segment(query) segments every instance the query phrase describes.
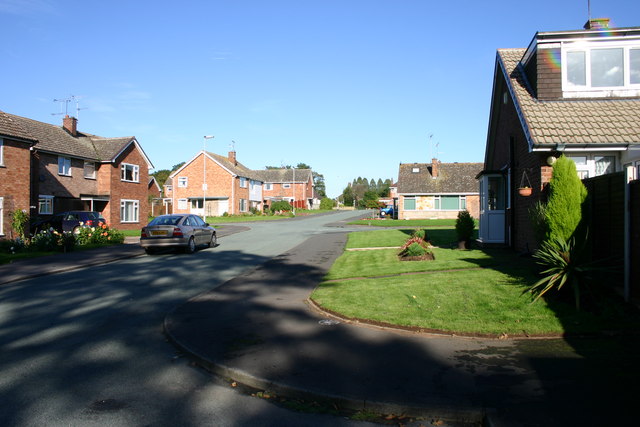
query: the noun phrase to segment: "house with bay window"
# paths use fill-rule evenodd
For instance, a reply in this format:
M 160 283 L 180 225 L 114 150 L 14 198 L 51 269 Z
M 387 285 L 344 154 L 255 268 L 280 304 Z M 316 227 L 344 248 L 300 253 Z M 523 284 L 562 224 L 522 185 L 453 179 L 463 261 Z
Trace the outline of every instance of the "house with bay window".
M 581 30 L 537 32 L 526 49 L 498 49 L 496 57 L 489 123 L 483 172 L 478 176 L 480 183 L 480 241 L 484 243 L 506 245 L 521 251 L 533 251 L 537 244 L 528 212 L 542 197 L 552 174 L 552 165 L 557 157 L 564 155 L 575 162 L 580 178 L 587 178 L 625 170 L 629 179 L 640 178 L 640 27 L 626 28 L 609 28 L 609 19 L 592 19 Z M 518 192 L 521 187 L 531 188 L 531 192 Z
M 11 126 L 21 129 L 23 139 L 32 142 L 27 160 L 22 166 L 23 170 L 29 171 L 29 200 L 29 212 L 32 217 L 46 218 L 60 212 L 71 210 L 99 211 L 111 227 L 122 229 L 135 229 L 146 223 L 149 211 L 148 191 L 149 171 L 153 166 L 135 137 L 106 138 L 80 132 L 77 128 L 77 118 L 64 116 L 62 127 L 6 113 L 1 113 L 4 118 L 0 123 L 0 135 L 11 131 Z
M 400 164 L 397 185 L 398 209 L 398 219 L 436 219 L 457 218 L 458 213 L 463 210 L 468 210 L 473 217 L 477 218 L 479 213 L 479 195 L 476 177 L 483 169 L 483 163 L 443 163 L 434 158 L 431 163 L 414 163 Z

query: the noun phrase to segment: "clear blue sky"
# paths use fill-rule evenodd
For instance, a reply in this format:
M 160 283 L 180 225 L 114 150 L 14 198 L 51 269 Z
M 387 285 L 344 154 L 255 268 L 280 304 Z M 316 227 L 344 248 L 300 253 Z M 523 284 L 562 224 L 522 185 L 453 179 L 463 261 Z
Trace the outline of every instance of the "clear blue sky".
M 0 110 L 52 124 L 62 123 L 61 105 L 52 101 L 75 95 L 80 98 L 79 130 L 107 137 L 135 135 L 158 171 L 192 158 L 203 146 L 203 135 L 216 135 L 207 142 L 207 150 L 226 155 L 234 139 L 238 160 L 253 169 L 306 162 L 325 177 L 328 196 L 335 197 L 356 177 L 397 179 L 398 163 L 427 162 L 435 155 L 444 162 L 483 162 L 496 48 L 527 47 L 536 31 L 581 29 L 587 18 L 587 0 L 492 1 L 364 0 L 105 1 L 51 0 L 0 0 L 1 57 Z M 592 17 L 610 17 L 615 27 L 640 26 L 640 0 L 591 0 Z M 69 104 L 69 113 L 75 115 L 75 104 Z

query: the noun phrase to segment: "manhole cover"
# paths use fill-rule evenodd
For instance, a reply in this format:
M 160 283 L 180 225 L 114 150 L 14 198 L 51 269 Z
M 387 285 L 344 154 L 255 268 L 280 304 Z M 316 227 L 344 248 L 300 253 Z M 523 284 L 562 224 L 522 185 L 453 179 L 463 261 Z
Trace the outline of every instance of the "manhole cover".
M 321 325 L 327 326 L 331 326 L 340 324 L 340 322 L 336 320 L 330 319 L 323 319 L 325 320 L 320 320 L 319 323 Z

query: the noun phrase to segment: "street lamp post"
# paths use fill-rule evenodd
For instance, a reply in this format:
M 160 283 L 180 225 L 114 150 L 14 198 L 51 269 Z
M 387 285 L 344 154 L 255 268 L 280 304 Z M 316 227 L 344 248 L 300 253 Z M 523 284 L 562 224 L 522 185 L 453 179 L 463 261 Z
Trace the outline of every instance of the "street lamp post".
M 203 192 L 203 219 L 206 223 L 206 192 L 207 188 L 206 177 L 206 140 L 215 138 L 213 135 L 205 135 L 203 139 L 203 182 L 202 186 Z

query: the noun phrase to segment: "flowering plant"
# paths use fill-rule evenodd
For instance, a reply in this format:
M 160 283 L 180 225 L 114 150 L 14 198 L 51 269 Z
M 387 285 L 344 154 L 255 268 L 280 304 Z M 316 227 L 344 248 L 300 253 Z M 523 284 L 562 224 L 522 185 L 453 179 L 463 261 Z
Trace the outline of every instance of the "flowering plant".
M 96 227 L 86 227 L 80 228 L 79 232 L 77 235 L 78 243 L 82 245 L 95 244 L 118 244 L 124 242 L 124 235 L 117 230 L 110 228 L 104 223 L 100 222 Z

